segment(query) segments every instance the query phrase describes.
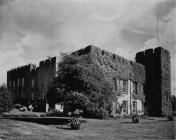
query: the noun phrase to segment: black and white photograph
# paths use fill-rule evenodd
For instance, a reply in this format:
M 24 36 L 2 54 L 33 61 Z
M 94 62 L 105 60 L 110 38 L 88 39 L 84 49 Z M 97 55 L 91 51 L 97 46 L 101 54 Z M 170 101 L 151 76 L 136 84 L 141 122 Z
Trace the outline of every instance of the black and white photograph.
M 134 140 L 148 140 L 152 139 L 159 140 L 176 140 L 176 0 L 0 0 L 0 140 L 121 140 L 125 139 Z

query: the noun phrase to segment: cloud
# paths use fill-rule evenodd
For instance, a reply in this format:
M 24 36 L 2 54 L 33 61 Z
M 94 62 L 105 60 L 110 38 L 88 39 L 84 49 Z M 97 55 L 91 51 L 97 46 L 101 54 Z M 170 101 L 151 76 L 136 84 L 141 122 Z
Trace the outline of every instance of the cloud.
M 2 6 L 8 4 L 10 2 L 15 1 L 13 0 L 0 0 L 0 6 Z
M 26 60 L 22 57 L 19 55 L 23 54 L 24 50 L 20 44 L 16 42 L 12 39 L 12 40 L 9 41 L 11 42 L 7 42 L 7 40 L 4 40 L 0 42 L 0 46 L 2 47 L 7 46 L 5 47 L 11 48 L 12 44 L 16 49 L 12 49 L 4 51 L 5 50 L 0 50 L 0 66 L 1 64 L 0 73 L 0 78 L 1 82 L 7 81 L 6 80 L 6 74 L 7 70 L 9 70 L 13 68 L 17 68 L 15 67 L 20 66 L 26 64 Z
M 176 93 L 176 49 L 173 45 L 172 47 L 173 47 L 171 54 L 171 87 L 172 87 L 171 91 L 172 93 Z M 146 42 L 145 41 L 145 45 L 138 51 L 143 51 L 150 48 L 156 48 L 157 44 L 158 46 L 158 41 L 155 37 L 155 39 L 151 39 Z
M 1 71 L 6 71 L 15 65 L 21 65 L 30 62 L 36 63 L 44 59 L 48 56 L 52 56 L 59 55 L 60 52 L 67 52 L 74 51 L 82 47 L 84 47 L 90 44 L 100 47 L 109 51 L 118 53 L 127 58 L 134 59 L 135 53 L 148 45 L 148 47 L 155 45 L 156 37 L 156 14 L 159 15 L 160 44 L 171 52 L 172 60 L 172 65 L 174 65 L 175 37 L 175 27 L 174 29 L 175 21 L 175 5 L 174 0 L 121 0 L 71 0 L 67 1 L 63 0 L 10 0 L 0 0 L 0 50 L 1 56 L 0 65 L 6 66 Z M 5 72 L 0 76 L 4 78 Z M 5 82 L 5 78 L 1 81 L 1 82 Z M 13 59 L 9 59 L 11 55 Z M 172 72 L 172 76 L 174 72 L 176 68 Z
M 174 9 L 176 6 L 176 1 L 174 0 L 166 0 L 164 1 L 163 1 L 157 4 L 156 5 L 154 8 L 154 12 L 155 16 L 159 16 L 157 17 L 161 20 L 164 18 L 166 18 L 164 17 L 168 15 L 166 14 L 169 14 L 173 8 Z

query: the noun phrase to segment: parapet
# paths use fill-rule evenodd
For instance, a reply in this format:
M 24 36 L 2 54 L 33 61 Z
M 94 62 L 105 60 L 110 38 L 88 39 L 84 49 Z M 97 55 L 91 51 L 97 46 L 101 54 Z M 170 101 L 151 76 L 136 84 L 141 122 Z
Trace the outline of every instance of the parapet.
M 144 62 L 145 58 L 145 52 L 144 51 L 136 53 L 136 57 L 135 58 L 136 62 L 138 62 L 142 64 L 144 64 L 145 60 Z
M 90 45 L 85 48 L 83 48 L 79 50 L 72 53 L 74 55 L 79 56 L 90 53 L 92 50 L 93 48 L 94 50 L 94 46 Z
M 29 64 L 27 65 L 26 65 L 14 68 L 8 71 L 8 73 L 11 72 L 18 71 L 21 70 L 19 71 L 29 69 L 31 70 L 37 67 L 36 66 L 35 64 Z
M 115 61 L 119 63 L 129 63 L 131 62 L 127 59 L 120 56 L 116 54 L 114 54 L 105 50 L 99 48 L 91 45 L 90 45 L 86 47 L 77 51 L 72 53 L 73 55 L 80 56 L 82 55 L 91 53 L 95 55 L 95 56 L 99 56 L 106 57 L 108 59 L 112 59 L 110 60 Z
M 145 50 L 145 56 L 152 56 L 154 54 L 154 50 L 152 48 L 150 49 Z
M 53 57 L 48 59 L 41 61 L 40 60 L 39 67 L 44 67 L 46 65 L 52 64 L 51 63 L 56 61 L 56 57 Z
M 155 47 L 154 54 L 156 55 L 160 55 L 170 58 L 170 52 L 167 50 L 161 47 L 157 47 L 156 49 Z
M 161 47 L 158 47 L 154 49 L 150 48 L 152 49 L 148 49 L 144 51 L 136 53 L 136 62 L 138 62 L 142 64 L 145 64 L 145 60 L 146 62 L 148 58 L 149 59 L 151 60 L 156 58 L 160 58 L 162 56 L 163 57 L 164 56 L 170 58 L 170 54 L 169 51 L 168 51 L 165 49 Z

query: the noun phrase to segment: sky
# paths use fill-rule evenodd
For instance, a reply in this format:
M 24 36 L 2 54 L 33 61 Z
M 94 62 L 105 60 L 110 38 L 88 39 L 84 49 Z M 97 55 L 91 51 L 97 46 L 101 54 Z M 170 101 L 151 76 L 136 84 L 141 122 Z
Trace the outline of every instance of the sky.
M 175 37 L 176 30 L 175 26 L 176 22 L 176 4 L 175 0 L 0 0 L 0 83 L 6 83 L 6 72 L 11 69 L 22 65 L 31 63 L 38 64 L 38 62 L 50 56 L 59 56 L 60 53 L 65 52 L 72 52 L 89 45 L 93 45 L 122 56 L 134 61 L 135 53 L 150 48 L 154 48 L 158 46 L 157 41 L 157 16 L 158 18 L 159 39 L 160 41 L 159 45 L 170 51 L 171 55 L 171 74 L 172 94 L 176 92 L 176 35 Z

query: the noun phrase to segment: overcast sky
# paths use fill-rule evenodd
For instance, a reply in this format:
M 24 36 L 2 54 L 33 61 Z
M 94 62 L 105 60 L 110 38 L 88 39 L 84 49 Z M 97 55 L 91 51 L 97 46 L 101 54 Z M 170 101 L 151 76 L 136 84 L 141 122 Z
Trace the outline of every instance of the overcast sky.
M 174 35 L 176 31 L 174 24 L 176 24 L 176 4 L 175 0 L 0 0 L 0 83 L 6 83 L 6 71 L 15 67 L 30 63 L 38 64 L 39 61 L 47 58 L 47 56 L 54 56 L 59 55 L 60 52 L 68 52 L 77 50 L 91 44 L 114 53 L 116 53 L 126 58 L 133 60 L 136 52 L 149 48 L 153 48 L 157 47 L 156 28 L 157 14 L 159 18 L 159 23 L 160 45 L 171 52 L 172 73 L 172 90 L 176 88 L 176 38 Z

